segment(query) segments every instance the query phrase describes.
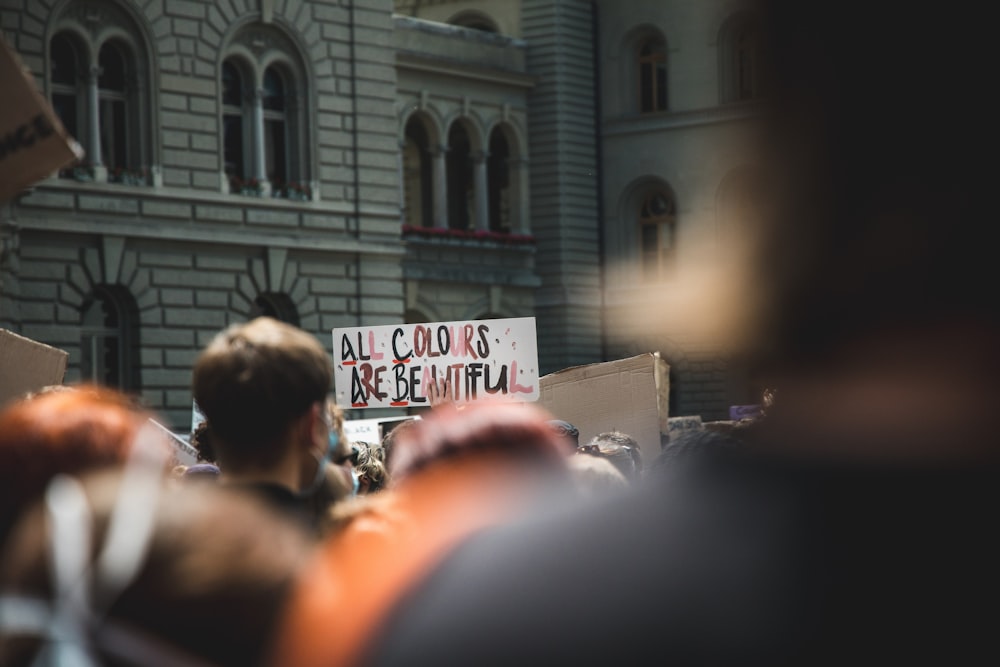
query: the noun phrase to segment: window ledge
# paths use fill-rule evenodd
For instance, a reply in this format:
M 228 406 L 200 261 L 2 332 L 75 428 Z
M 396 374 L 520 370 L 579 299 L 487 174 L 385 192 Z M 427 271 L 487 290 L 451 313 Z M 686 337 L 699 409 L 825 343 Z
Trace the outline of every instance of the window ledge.
M 535 237 L 529 234 L 506 233 L 482 230 L 461 230 L 438 228 L 415 227 L 408 225 L 403 225 L 402 236 L 405 241 L 423 243 L 435 245 L 446 245 L 472 247 L 514 247 L 534 250 L 536 242 Z

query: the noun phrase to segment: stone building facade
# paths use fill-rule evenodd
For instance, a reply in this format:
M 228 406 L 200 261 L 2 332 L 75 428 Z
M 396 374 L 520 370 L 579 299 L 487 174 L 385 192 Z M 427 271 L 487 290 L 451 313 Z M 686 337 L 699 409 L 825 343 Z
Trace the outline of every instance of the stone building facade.
M 614 309 L 647 299 L 660 272 L 692 255 L 685 245 L 694 230 L 718 227 L 722 188 L 747 166 L 730 134 L 748 120 L 754 89 L 743 70 L 746 32 L 724 0 L 597 0 L 0 0 L 0 27 L 87 154 L 86 163 L 52 176 L 0 209 L 0 326 L 69 351 L 68 381 L 91 378 L 137 392 L 176 428 L 186 430 L 191 415 L 190 368 L 197 353 L 221 327 L 265 313 L 295 323 L 330 345 L 332 327 L 499 317 L 537 317 L 541 373 L 659 348 L 673 366 L 673 412 L 720 419 L 736 397 L 713 350 L 661 330 L 652 335 Z

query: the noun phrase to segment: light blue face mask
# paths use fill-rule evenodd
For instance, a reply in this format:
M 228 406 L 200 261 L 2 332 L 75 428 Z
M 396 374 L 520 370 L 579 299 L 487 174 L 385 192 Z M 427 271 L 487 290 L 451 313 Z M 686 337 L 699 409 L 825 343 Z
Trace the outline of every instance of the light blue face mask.
M 352 496 L 357 496 L 360 486 L 360 475 L 357 470 L 352 468 L 351 472 L 352 478 L 353 483 Z

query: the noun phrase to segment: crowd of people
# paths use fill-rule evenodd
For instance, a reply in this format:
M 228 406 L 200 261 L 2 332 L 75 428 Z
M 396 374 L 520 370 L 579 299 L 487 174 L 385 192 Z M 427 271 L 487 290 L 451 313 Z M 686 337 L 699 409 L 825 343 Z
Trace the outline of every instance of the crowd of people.
M 731 358 L 769 391 L 761 416 L 726 432 L 698 431 L 670 440 L 652 460 L 628 433 L 610 431 L 582 441 L 575 425 L 532 404 L 500 400 L 458 404 L 442 392 L 421 418 L 403 421 L 378 442 L 350 442 L 343 429 L 344 412 L 333 403 L 330 356 L 315 336 L 266 316 L 227 327 L 203 349 L 192 368 L 192 393 L 206 419 L 192 437 L 200 463 L 176 469 L 168 442 L 140 401 L 114 390 L 85 384 L 46 388 L 5 405 L 0 415 L 0 665 L 311 667 L 562 664 L 997 664 L 992 607 L 1000 592 L 1000 549 L 988 531 L 1000 494 L 995 416 L 1000 400 L 1000 312 L 994 251 L 983 230 L 993 218 L 992 158 L 997 139 L 988 102 L 991 20 L 975 6 L 948 7 L 886 1 L 825 3 L 761 0 L 769 97 L 761 128 L 769 180 L 767 216 L 746 267 L 747 315 Z

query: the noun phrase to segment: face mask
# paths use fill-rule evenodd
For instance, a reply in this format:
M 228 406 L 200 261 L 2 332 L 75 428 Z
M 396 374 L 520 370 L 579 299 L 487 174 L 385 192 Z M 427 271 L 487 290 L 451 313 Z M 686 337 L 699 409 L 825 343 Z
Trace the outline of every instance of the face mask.
M 353 484 L 352 496 L 357 496 L 360 486 L 360 475 L 357 470 L 352 468 L 351 472 Z

